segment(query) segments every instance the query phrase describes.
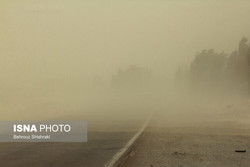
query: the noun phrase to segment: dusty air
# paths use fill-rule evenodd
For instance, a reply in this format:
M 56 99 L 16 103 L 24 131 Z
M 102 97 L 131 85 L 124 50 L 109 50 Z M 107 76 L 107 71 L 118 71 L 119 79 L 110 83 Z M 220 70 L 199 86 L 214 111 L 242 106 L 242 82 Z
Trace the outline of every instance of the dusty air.
M 31 0 L 0 0 L 0 124 L 11 121 L 22 121 L 23 124 L 0 126 L 0 140 L 9 142 L 0 142 L 0 166 L 19 167 L 38 166 L 105 167 L 191 167 L 195 166 L 204 167 L 218 166 L 223 167 L 237 166 L 248 167 L 250 163 L 250 64 L 250 1 L 240 0 L 212 0 L 208 1 L 196 0 L 130 0 L 108 1 L 50 0 L 35 1 Z M 41 130 L 45 133 L 36 135 L 47 135 L 48 131 L 74 131 L 59 137 L 59 141 L 49 142 L 53 137 L 33 143 L 33 142 L 8 141 L 8 133 L 13 135 L 13 129 L 16 135 L 23 132 L 33 132 Z M 40 127 L 29 125 L 26 121 L 50 121 L 52 126 L 57 121 L 84 121 L 88 123 L 52 127 Z M 86 130 L 87 134 L 82 130 L 77 132 L 77 128 Z

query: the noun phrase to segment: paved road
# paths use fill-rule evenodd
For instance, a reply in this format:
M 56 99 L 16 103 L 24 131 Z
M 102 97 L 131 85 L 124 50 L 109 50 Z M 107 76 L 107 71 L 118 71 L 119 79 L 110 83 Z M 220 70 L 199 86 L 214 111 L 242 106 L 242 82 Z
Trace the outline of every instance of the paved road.
M 90 131 L 88 133 L 88 143 L 0 143 L 0 166 L 9 167 L 46 167 L 50 166 L 57 167 L 101 167 L 120 149 L 126 144 L 133 135 L 137 132 L 141 125 L 142 125 L 143 121 L 133 120 L 127 121 L 123 120 L 123 121 L 103 123 L 95 127 L 91 128 L 91 122 L 89 123 L 90 127 Z

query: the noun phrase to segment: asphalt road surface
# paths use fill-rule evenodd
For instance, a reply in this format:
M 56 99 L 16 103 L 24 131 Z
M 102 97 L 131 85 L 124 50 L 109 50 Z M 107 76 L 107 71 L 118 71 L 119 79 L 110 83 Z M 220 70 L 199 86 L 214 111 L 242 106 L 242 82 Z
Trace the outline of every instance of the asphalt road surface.
M 133 120 L 128 121 L 122 120 L 124 121 L 111 122 L 107 123 L 107 122 L 92 128 L 88 132 L 88 142 L 84 143 L 0 143 L 0 166 L 7 167 L 72 167 L 101 167 L 120 149 L 126 144 L 133 135 L 137 132 L 141 125 L 142 125 L 143 121 Z M 89 124 L 91 127 L 91 122 Z

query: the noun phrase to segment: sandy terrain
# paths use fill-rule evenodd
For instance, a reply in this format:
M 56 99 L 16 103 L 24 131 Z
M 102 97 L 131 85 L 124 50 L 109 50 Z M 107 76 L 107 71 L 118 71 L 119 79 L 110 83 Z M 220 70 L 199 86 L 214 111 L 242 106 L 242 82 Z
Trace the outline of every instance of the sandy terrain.
M 171 128 L 151 129 L 149 128 L 145 134 L 140 140 L 139 143 L 135 149 L 135 155 L 129 157 L 125 166 L 128 167 L 197 167 L 210 167 L 214 166 L 225 167 L 232 167 L 237 166 L 248 167 L 250 163 L 250 131 L 248 130 L 244 132 L 244 135 L 242 130 L 240 135 L 236 132 L 233 134 L 224 133 L 225 131 L 229 132 L 229 129 L 211 129 L 199 128 L 195 129 L 185 128 Z M 236 153 L 235 150 L 240 149 L 245 150 L 246 148 L 247 153 Z
M 139 140 L 133 151 L 125 162 L 124 166 L 127 167 L 249 167 L 250 161 L 250 127 L 246 120 L 250 118 L 246 115 L 239 114 L 229 115 L 227 110 L 224 111 L 217 114 L 219 116 L 215 117 L 215 113 L 196 113 L 188 114 L 175 112 L 175 114 L 167 113 L 168 114 L 158 113 L 152 121 L 142 137 Z M 237 149 L 247 151 L 244 153 L 235 153 Z

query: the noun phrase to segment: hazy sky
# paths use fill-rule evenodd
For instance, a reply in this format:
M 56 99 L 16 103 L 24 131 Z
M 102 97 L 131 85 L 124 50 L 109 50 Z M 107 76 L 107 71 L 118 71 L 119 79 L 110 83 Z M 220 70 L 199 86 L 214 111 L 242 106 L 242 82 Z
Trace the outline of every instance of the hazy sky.
M 0 0 L 0 33 L 1 37 L 0 42 L 0 69 L 1 81 L 3 85 L 11 83 L 16 84 L 27 83 L 53 77 L 63 77 L 80 78 L 88 76 L 101 75 L 109 77 L 116 72 L 119 67 L 125 68 L 132 64 L 149 67 L 157 74 L 163 74 L 170 75 L 178 64 L 187 63 L 194 55 L 198 51 L 208 48 L 213 48 L 218 51 L 223 51 L 230 52 L 237 47 L 239 39 L 243 36 L 249 37 L 250 31 L 250 1 L 236 0 L 136 0 L 101 1 L 61 0 Z

